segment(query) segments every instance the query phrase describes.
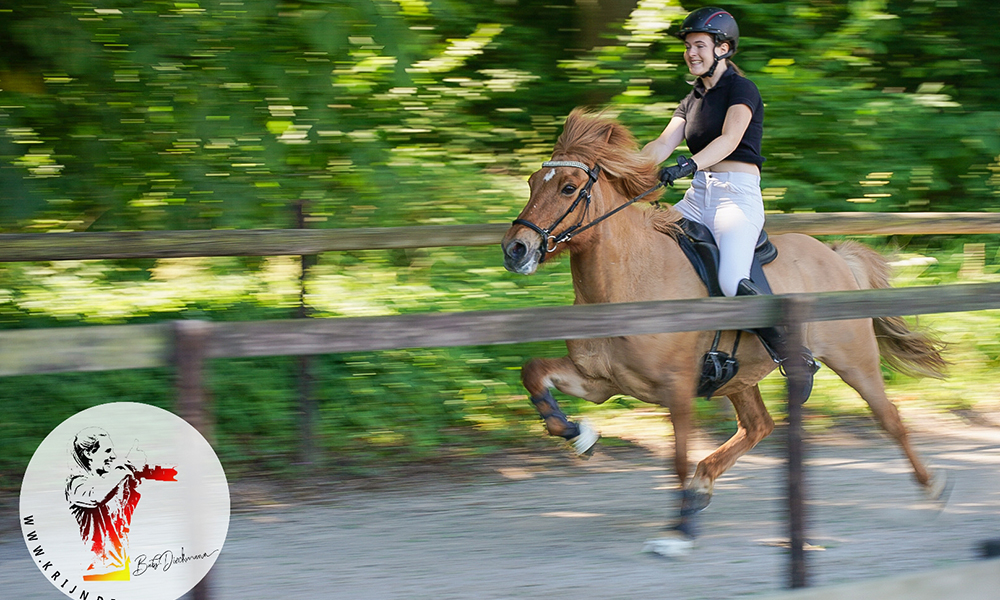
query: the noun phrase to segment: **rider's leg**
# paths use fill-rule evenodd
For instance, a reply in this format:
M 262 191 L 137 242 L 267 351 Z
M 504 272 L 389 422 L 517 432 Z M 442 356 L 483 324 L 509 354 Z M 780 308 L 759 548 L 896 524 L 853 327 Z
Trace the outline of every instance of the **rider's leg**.
M 775 361 L 783 365 L 790 359 L 804 361 L 806 368 L 804 372 L 808 374 L 808 379 L 806 383 L 804 396 L 807 400 L 811 392 L 813 381 L 813 375 L 819 367 L 808 348 L 788 349 L 787 344 L 787 339 L 784 328 L 772 326 L 753 330 L 760 338 Z M 739 281 L 737 296 L 760 295 L 764 293 L 748 279 Z
M 754 250 L 764 222 L 763 205 L 758 176 L 744 173 L 709 174 L 708 183 L 708 200 L 713 215 L 711 227 L 716 238 L 720 253 L 719 282 L 724 294 L 728 296 L 761 294 L 761 291 L 749 279 Z M 807 399 L 812 386 L 812 375 L 818 367 L 809 351 L 803 347 L 792 351 L 787 348 L 785 333 L 779 327 L 768 327 L 755 330 L 774 359 L 782 364 L 790 358 L 805 361 L 809 377 L 805 396 Z
M 705 210 L 706 188 L 706 173 L 702 172 L 698 172 L 694 175 L 691 185 L 685 193 L 682 199 L 674 204 L 674 208 L 680 212 L 688 220 L 707 225 L 706 220 L 707 215 Z
M 756 244 L 764 223 L 764 211 L 758 176 L 744 173 L 707 173 L 707 217 L 705 223 L 712 231 L 720 251 L 719 278 L 720 287 L 726 296 L 736 296 L 739 282 L 750 277 L 750 271 Z

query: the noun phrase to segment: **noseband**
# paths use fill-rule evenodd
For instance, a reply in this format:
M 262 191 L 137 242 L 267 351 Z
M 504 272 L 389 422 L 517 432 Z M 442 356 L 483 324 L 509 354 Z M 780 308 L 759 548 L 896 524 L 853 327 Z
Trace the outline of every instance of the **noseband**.
M 575 234 L 584 229 L 583 221 L 589 211 L 592 196 L 590 192 L 600 173 L 600 165 L 595 165 L 592 169 L 583 163 L 576 161 L 545 161 L 541 167 L 569 167 L 578 168 L 587 173 L 589 179 L 568 209 L 547 228 L 542 228 L 530 221 L 519 218 L 513 221 L 513 225 L 522 225 L 531 229 L 540 235 L 542 239 L 540 263 L 544 261 L 548 254 L 555 251 L 559 244 L 569 241 Z M 584 205 L 584 209 L 577 223 L 569 227 L 557 236 L 551 233 L 568 216 L 577 209 L 582 201 Z
M 530 221 L 520 218 L 513 221 L 513 225 L 522 225 L 538 233 L 542 238 L 540 263 L 562 243 L 570 241 L 574 236 L 594 226 L 634 203 L 640 200 L 663 185 L 659 183 L 641 194 L 607 213 L 598 217 L 584 226 L 583 222 L 589 211 L 592 196 L 591 189 L 598 179 L 601 171 L 601 166 L 596 164 L 592 168 L 581 162 L 575 161 L 545 161 L 541 167 L 571 167 L 580 169 L 587 173 L 589 179 L 569 208 L 547 228 L 542 228 Z M 558 235 L 551 234 L 553 230 L 568 216 L 575 211 L 582 201 L 585 206 L 578 221 Z

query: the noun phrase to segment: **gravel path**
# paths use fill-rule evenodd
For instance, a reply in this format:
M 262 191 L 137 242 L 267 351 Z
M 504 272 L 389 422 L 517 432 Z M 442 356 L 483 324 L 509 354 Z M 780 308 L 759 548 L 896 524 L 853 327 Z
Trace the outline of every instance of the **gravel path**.
M 643 541 L 660 535 L 673 508 L 673 481 L 661 448 L 604 447 L 588 462 L 573 460 L 554 449 L 551 456 L 513 455 L 469 476 L 423 474 L 364 488 L 326 490 L 322 500 L 280 499 L 263 485 L 241 484 L 234 488 L 235 507 L 228 540 L 210 578 L 215 598 L 247 600 L 279 597 L 349 599 L 500 599 L 549 597 L 612 600 L 650 597 L 671 599 L 726 598 L 772 593 L 786 586 L 787 557 L 780 544 L 785 535 L 783 453 L 778 441 L 765 441 L 717 483 L 713 504 L 703 513 L 702 534 L 692 555 L 674 560 L 642 552 Z M 1000 427 L 949 424 L 915 429 L 914 438 L 924 458 L 949 471 L 955 488 L 943 512 L 925 504 L 898 449 L 874 429 L 810 436 L 808 452 L 809 541 L 817 548 L 807 554 L 810 584 L 821 585 L 914 572 L 976 560 L 977 543 L 987 538 L 1000 538 Z M 0 597 L 30 600 L 64 598 L 38 572 L 29 559 L 9 503 L 0 514 Z M 696 460 L 711 448 L 704 439 L 693 454 Z

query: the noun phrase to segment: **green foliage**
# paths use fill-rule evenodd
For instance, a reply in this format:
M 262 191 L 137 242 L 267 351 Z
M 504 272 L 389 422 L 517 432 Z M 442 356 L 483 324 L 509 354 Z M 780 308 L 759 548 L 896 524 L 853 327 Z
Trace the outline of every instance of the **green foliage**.
M 0 156 L 9 167 L 0 170 L 0 224 L 10 230 L 90 230 L 291 226 L 296 203 L 306 202 L 310 226 L 351 226 L 482 220 L 480 191 L 493 189 L 498 173 L 523 177 L 552 146 L 560 118 L 577 104 L 610 105 L 645 140 L 656 135 L 688 88 L 680 43 L 666 32 L 687 10 L 674 0 L 606 2 L 599 11 L 570 2 L 440 3 L 352 0 L 348 2 L 251 0 L 241 3 L 134 2 L 106 8 L 61 0 L 40 0 L 10 9 L 0 24 Z M 993 30 L 998 23 L 986 0 L 945 3 L 853 0 L 845 2 L 734 2 L 728 4 L 742 26 L 738 61 L 759 86 L 767 104 L 765 185 L 770 210 L 990 210 L 996 206 L 1000 124 L 992 84 L 1000 73 Z
M 89 230 L 290 226 L 293 222 L 292 205 L 307 200 L 315 223 L 395 225 L 448 217 L 453 211 L 428 210 L 426 198 L 463 201 L 469 191 L 447 181 L 481 180 L 481 166 L 495 162 L 498 147 L 511 151 L 539 141 L 537 132 L 499 126 L 496 116 L 525 112 L 506 98 L 555 67 L 566 34 L 546 36 L 548 54 L 523 53 L 520 46 L 538 30 L 535 12 L 503 11 L 490 2 L 475 7 L 443 4 L 432 15 L 426 3 L 355 0 L 346 3 L 249 1 L 241 4 L 146 2 L 110 9 L 49 0 L 16 7 L 2 25 L 10 38 L 0 56 L 0 80 L 5 108 L 0 114 L 0 153 L 17 171 L 6 171 L 0 218 L 10 228 Z M 554 19 L 567 10 L 547 3 L 536 12 Z M 570 95 L 538 117 L 562 113 Z M 531 126 L 535 116 L 514 118 Z

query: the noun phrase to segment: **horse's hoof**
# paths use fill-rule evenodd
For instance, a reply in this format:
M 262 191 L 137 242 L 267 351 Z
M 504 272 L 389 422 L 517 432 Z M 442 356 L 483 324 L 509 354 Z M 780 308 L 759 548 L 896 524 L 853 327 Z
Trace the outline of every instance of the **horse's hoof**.
M 670 558 L 679 558 L 691 554 L 694 549 L 694 539 L 678 531 L 670 533 L 664 537 L 645 541 L 642 551 L 656 554 Z
M 927 500 L 942 508 L 947 504 L 953 485 L 953 483 L 947 472 L 939 469 L 935 471 L 928 485 L 924 487 L 924 493 Z
M 681 516 L 683 517 L 695 514 L 703 510 L 709 506 L 712 496 L 711 492 L 697 491 L 690 489 L 685 489 L 681 491 Z
M 600 434 L 594 429 L 590 422 L 584 419 L 579 422 L 578 426 L 580 431 L 578 435 L 568 440 L 572 446 L 575 453 L 580 457 L 586 459 L 591 457 L 594 451 L 597 443 L 600 438 Z

